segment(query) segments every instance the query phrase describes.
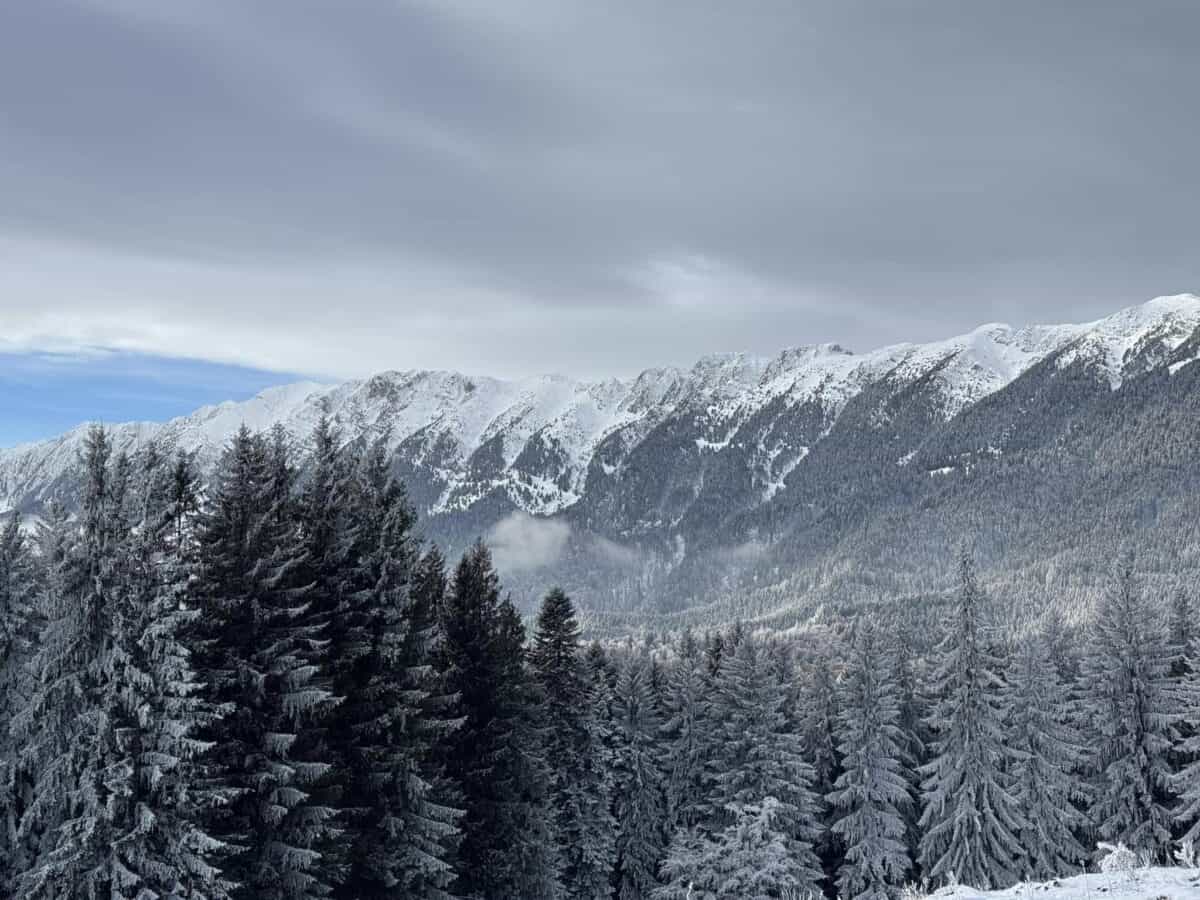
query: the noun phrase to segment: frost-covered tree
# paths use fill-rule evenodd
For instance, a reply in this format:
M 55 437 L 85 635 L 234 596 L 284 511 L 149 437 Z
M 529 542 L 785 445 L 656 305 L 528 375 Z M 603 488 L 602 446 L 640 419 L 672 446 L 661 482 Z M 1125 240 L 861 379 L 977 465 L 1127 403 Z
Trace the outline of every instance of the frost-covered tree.
M 457 785 L 464 815 L 461 821 L 462 840 L 458 850 L 454 893 L 471 898 L 522 897 L 538 900 L 556 895 L 554 856 L 545 800 L 546 778 L 538 731 L 534 726 L 533 696 L 524 658 L 524 629 L 510 602 L 500 600 L 499 583 L 488 549 L 479 542 L 466 553 L 455 570 L 441 613 L 441 634 L 437 662 L 445 692 L 455 696 L 454 715 L 462 720 L 462 726 L 445 736 L 438 749 L 448 777 Z
M 114 461 L 106 432 L 96 428 L 88 435 L 83 463 L 86 479 L 78 524 L 58 519 L 53 527 L 61 532 L 45 545 L 54 575 L 46 581 L 44 646 L 54 654 L 40 653 L 32 663 L 39 686 L 26 710 L 34 718 L 17 722 L 41 768 L 24 827 L 27 833 L 40 832 L 40 852 L 16 882 L 14 895 L 23 898 L 73 896 L 131 900 L 163 895 L 210 900 L 228 897 L 232 886 L 213 863 L 221 844 L 207 834 L 200 819 L 213 797 L 203 784 L 196 762 L 207 747 L 193 733 L 216 720 L 219 712 L 204 700 L 183 638 L 195 614 L 183 601 L 189 573 L 182 548 L 176 545 L 169 469 L 155 447 L 144 452 L 137 467 L 123 455 Z M 68 702 L 69 720 L 56 706 Z
M 972 887 L 985 888 L 1009 885 L 1020 878 L 1022 851 L 1018 837 L 1023 825 L 1015 799 L 1007 788 L 1005 773 L 1015 758 L 1003 731 L 1006 714 L 1001 661 L 989 647 L 983 617 L 983 599 L 970 557 L 964 550 L 959 564 L 960 592 L 949 631 L 937 649 L 938 661 L 933 680 L 935 704 L 927 722 L 934 736 L 931 761 L 923 767 L 920 862 L 927 877 L 936 882 L 953 878 Z
M 696 829 L 678 829 L 661 872 L 665 883 L 650 894 L 656 900 L 776 900 L 780 898 L 817 896 L 812 893 L 811 872 L 793 852 L 794 848 L 786 837 L 788 813 L 776 798 L 768 797 L 758 804 L 734 804 L 728 810 L 732 822 L 714 834 Z
M 123 504 L 129 464 L 113 465 L 111 441 L 103 428 L 89 430 L 81 460 L 84 482 L 78 521 L 56 516 L 43 543 L 47 573 L 38 603 L 44 623 L 29 671 L 35 687 L 26 705 L 13 720 L 13 734 L 22 744 L 21 768 L 36 775 L 18 832 L 18 840 L 30 846 L 33 858 L 16 881 L 14 896 L 23 898 L 56 897 L 67 891 L 108 893 L 112 875 L 101 856 L 114 833 L 108 807 L 118 786 L 108 768 L 116 752 L 115 723 L 106 715 L 103 672 L 110 662 L 111 615 L 120 580 L 118 547 L 126 534 Z
M 199 572 L 193 589 L 201 612 L 198 624 L 199 658 L 210 699 L 228 709 L 228 715 L 203 735 L 215 745 L 206 760 L 212 785 L 221 792 L 223 803 L 214 813 L 212 830 L 231 847 L 224 865 L 240 886 L 238 896 L 260 900 L 305 900 L 327 896 L 337 877 L 330 852 L 338 836 L 336 810 L 313 795 L 330 775 L 331 763 L 320 757 L 322 725 L 337 700 L 322 677 L 324 650 L 323 623 L 314 618 L 308 565 L 292 489 L 294 475 L 284 437 L 278 430 L 268 439 L 242 427 L 222 454 L 199 530 Z
M 840 835 L 830 829 L 832 812 L 825 801 L 841 772 L 836 736 L 839 713 L 839 698 L 833 674 L 840 648 L 833 636 L 826 636 L 814 649 L 808 662 L 801 666 L 800 687 L 797 700 L 797 724 L 807 759 L 813 770 L 812 788 L 819 803 L 821 831 L 814 847 L 827 880 L 831 880 L 840 867 L 842 850 Z
M 585 671 L 579 645 L 580 630 L 572 602 L 560 588 L 549 591 L 539 612 L 529 658 L 538 688 L 546 761 L 550 779 L 548 801 L 555 827 L 559 876 L 565 897 L 586 900 L 607 894 L 614 855 L 614 824 L 611 813 L 612 775 L 605 765 L 601 732 L 596 719 L 593 692 Z
M 666 807 L 663 777 L 658 742 L 662 721 L 650 683 L 651 662 L 640 653 L 625 661 L 620 670 L 614 691 L 613 718 L 615 735 L 616 897 L 620 900 L 641 900 L 657 883 L 657 871 L 665 846 Z
M 871 623 L 860 622 L 849 652 L 840 703 L 837 733 L 842 772 L 827 799 L 836 816 L 832 828 L 845 845 L 844 858 L 837 875 L 838 896 L 852 900 L 889 900 L 904 882 L 912 863 L 906 839 L 906 813 L 912 802 L 904 761 L 904 735 L 900 727 L 900 706 L 893 659 L 887 645 Z
M 1136 576 L 1132 557 L 1127 554 L 1115 566 L 1108 589 L 1099 603 L 1086 645 L 1082 681 L 1085 721 L 1090 723 L 1089 741 L 1093 749 L 1092 766 L 1096 779 L 1093 802 L 1089 815 L 1101 839 L 1113 844 L 1121 843 L 1153 860 L 1168 858 L 1174 801 L 1168 757 L 1181 716 L 1178 692 L 1168 673 L 1172 658 L 1162 610 L 1149 602 Z
M 28 666 L 36 646 L 38 626 L 34 610 L 37 577 L 33 557 L 22 529 L 19 513 L 12 512 L 0 528 L 0 724 L 0 781 L 0 891 L 11 895 L 13 878 L 25 864 L 25 854 L 17 833 L 30 790 L 32 774 L 20 766 L 20 744 L 9 732 L 7 725 L 27 704 L 34 686 L 30 681 Z
M 1087 794 L 1081 776 L 1087 758 L 1082 736 L 1074 726 L 1073 705 L 1066 686 L 1060 680 L 1044 637 L 1038 634 L 1019 643 L 1009 674 L 1010 720 L 1007 731 L 1009 745 L 1016 755 L 1011 764 L 1009 786 L 1022 821 L 1018 837 L 1025 852 L 1024 879 L 1043 881 L 1080 871 L 1088 855 L 1077 836 L 1085 831 L 1087 822 L 1080 810 L 1086 806 Z
M 346 870 L 334 895 L 355 900 L 401 896 L 420 900 L 445 898 L 453 877 L 452 857 L 459 815 L 432 780 L 434 745 L 453 725 L 428 703 L 436 685 L 431 665 L 435 620 L 428 593 L 413 590 L 418 558 L 412 531 L 415 519 L 402 486 L 392 477 L 382 443 L 374 444 L 357 465 L 342 456 L 336 435 L 323 420 L 314 434 L 313 471 L 303 497 L 310 552 L 320 562 L 313 567 L 331 613 L 327 629 L 334 692 L 346 699 L 330 715 L 326 740 L 336 759 L 335 778 L 343 811 Z M 320 512 L 330 503 L 343 507 L 340 517 Z
M 712 686 L 700 647 L 690 631 L 685 631 L 680 639 L 678 655 L 667 674 L 663 700 L 665 715 L 664 723 L 667 819 L 671 830 L 677 827 L 690 828 L 706 814 L 705 791 L 705 765 L 717 749 L 714 738 L 715 724 L 710 716 L 708 707 Z
M 709 801 L 717 817 L 708 827 L 711 832 L 728 825 L 734 809 L 762 805 L 769 797 L 778 802 L 770 818 L 796 865 L 795 873 L 806 890 L 817 891 L 822 875 L 813 847 L 821 834 L 819 801 L 811 787 L 814 775 L 811 765 L 805 761 L 801 738 L 788 727 L 786 712 L 787 694 L 759 641 L 749 636 L 740 642 L 734 654 L 723 659 L 713 710 L 714 719 L 720 723 L 718 752 L 714 755 L 710 771 Z

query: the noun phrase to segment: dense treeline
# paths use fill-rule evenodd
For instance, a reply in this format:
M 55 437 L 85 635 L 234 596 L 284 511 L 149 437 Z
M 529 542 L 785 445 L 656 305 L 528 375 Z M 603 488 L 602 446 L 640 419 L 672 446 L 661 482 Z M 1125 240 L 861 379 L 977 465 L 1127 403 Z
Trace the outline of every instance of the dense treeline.
M 414 513 L 380 446 L 347 445 L 322 421 L 303 460 L 293 459 L 285 434 L 238 432 L 206 485 L 186 458 L 151 449 L 132 458 L 113 454 L 104 430 L 93 430 L 86 445 L 83 500 L 73 516 L 53 509 L 31 537 L 13 515 L 0 531 L 0 894 L 6 897 L 223 900 L 337 898 L 579 898 L 677 898 L 894 897 L 905 883 L 960 881 L 983 887 L 1079 872 L 1099 841 L 1125 845 L 1149 860 L 1166 860 L 1200 833 L 1200 673 L 1193 664 L 1195 619 L 1187 596 L 1150 597 L 1128 557 L 1117 563 L 1092 625 L 1078 631 L 1049 615 L 1034 632 L 1000 629 L 964 552 L 955 605 L 934 645 L 900 612 L 769 636 L 736 625 L 722 631 L 585 647 L 572 601 L 559 589 L 546 595 L 531 635 L 501 586 L 486 546 L 477 543 L 452 567 L 416 537 Z

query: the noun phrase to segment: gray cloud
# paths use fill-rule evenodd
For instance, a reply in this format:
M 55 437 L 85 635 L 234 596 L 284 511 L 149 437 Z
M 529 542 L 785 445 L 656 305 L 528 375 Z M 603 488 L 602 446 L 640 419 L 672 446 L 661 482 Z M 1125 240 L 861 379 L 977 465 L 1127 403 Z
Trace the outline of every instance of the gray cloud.
M 834 339 L 863 349 L 889 340 L 934 338 L 989 320 L 1079 319 L 1200 284 L 1200 180 L 1195 177 L 1198 8 L 1186 2 L 961 4 L 949 0 L 900 2 L 566 4 L 550 0 L 409 2 L 46 0 L 0 6 L 0 327 L 10 347 L 92 343 L 343 376 L 418 364 L 511 374 L 547 370 L 617 374 L 726 348 L 771 352 L 786 344 Z

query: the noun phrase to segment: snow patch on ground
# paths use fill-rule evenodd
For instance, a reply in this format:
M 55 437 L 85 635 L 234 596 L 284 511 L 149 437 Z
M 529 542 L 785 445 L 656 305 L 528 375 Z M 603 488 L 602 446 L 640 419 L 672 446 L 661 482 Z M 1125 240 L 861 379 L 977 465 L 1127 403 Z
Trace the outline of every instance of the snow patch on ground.
M 1124 872 L 1092 873 L 1041 883 L 1023 883 L 1004 890 L 984 891 L 961 886 L 942 888 L 928 896 L 940 900 L 1047 900 L 1161 900 L 1182 900 L 1200 897 L 1200 870 L 1181 868 L 1144 868 Z

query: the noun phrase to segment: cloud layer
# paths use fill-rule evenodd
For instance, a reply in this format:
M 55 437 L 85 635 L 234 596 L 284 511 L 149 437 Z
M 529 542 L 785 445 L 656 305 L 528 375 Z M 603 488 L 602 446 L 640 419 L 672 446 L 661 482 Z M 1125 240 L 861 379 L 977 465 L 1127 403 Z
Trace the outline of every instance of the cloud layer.
M 1200 28 L 1200 9 L 1180 2 L 1070 4 L 830 1 L 800 4 L 483 2 L 476 0 L 398 3 L 204 0 L 46 0 L 0 7 L 0 333 L 3 350 L 103 346 L 334 376 L 422 365 L 511 374 L 550 370 L 609 375 L 728 348 L 771 352 L 784 345 L 833 339 L 863 348 L 892 340 L 933 338 L 989 320 L 1076 319 L 1200 284 L 1200 180 L 1194 177 L 1200 61 L 1188 38 Z

